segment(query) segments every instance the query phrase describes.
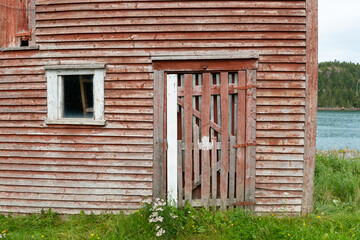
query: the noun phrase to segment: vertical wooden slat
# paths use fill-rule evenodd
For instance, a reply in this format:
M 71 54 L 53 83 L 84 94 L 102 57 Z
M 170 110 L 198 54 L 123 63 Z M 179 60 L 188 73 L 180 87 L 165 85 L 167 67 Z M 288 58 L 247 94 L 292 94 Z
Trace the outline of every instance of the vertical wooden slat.
M 192 150 L 192 130 L 193 116 L 192 112 L 193 108 L 192 103 L 192 74 L 185 74 L 184 85 L 185 94 L 184 95 L 184 110 L 185 114 L 184 118 L 185 132 L 185 200 L 191 202 L 192 198 L 192 188 L 193 184 L 192 177 L 193 173 Z
M 18 7 L 20 8 L 17 10 L 18 20 L 17 29 L 17 33 L 23 32 L 27 32 L 28 31 L 28 27 L 27 6 L 27 0 L 22 0 L 21 2 L 20 0 Z
M 245 90 L 238 90 L 237 99 L 237 132 L 236 136 L 237 140 L 237 144 L 245 144 L 246 130 L 245 132 L 246 126 L 246 113 Z M 245 176 L 245 148 L 237 148 L 236 163 L 236 170 L 237 168 L 236 177 L 236 198 L 238 202 L 244 202 Z M 246 82 L 246 71 L 238 71 L 238 86 L 245 86 Z
M 220 92 L 221 102 L 221 165 L 220 186 L 221 204 L 221 208 L 224 209 L 226 208 L 227 197 L 228 193 L 228 155 L 229 145 L 228 141 L 229 131 L 229 110 L 228 106 L 229 102 L 228 83 L 228 72 L 221 72 L 220 76 L 221 84 Z
M 200 171 L 199 164 L 200 166 L 199 155 L 199 140 L 200 136 L 199 131 L 199 127 L 196 123 L 192 123 L 194 124 L 193 130 L 194 128 L 193 135 L 193 142 L 194 150 L 193 155 L 194 173 L 194 181 L 196 185 L 199 182 L 200 178 Z
M 6 26 L 7 44 L 6 42 L 7 47 L 16 47 L 17 45 L 17 39 L 15 36 L 17 29 L 18 18 L 17 13 L 19 2 L 19 0 L 13 0 L 11 1 L 6 1 L 7 8 L 6 11 L 6 22 L 7 22 Z
M 216 95 L 215 98 L 215 105 L 214 103 L 216 117 L 215 118 L 217 122 L 216 123 L 221 126 L 221 104 L 220 95 Z M 220 85 L 221 81 L 220 80 L 220 74 L 216 74 L 216 84 L 219 85 Z M 220 143 L 222 139 L 222 136 L 220 135 L 214 134 L 219 138 L 217 139 Z
M 217 144 L 216 137 L 212 137 L 212 150 L 211 159 L 212 183 L 212 203 L 214 207 L 216 206 L 217 194 Z
M 0 48 L 6 47 L 7 38 L 6 35 L 6 25 L 7 27 L 6 16 L 7 16 L 6 13 L 7 8 L 5 7 L 6 1 L 7 0 L 0 0 L 0 35 Z
M 179 140 L 177 142 L 177 150 L 178 148 L 177 155 L 177 169 L 178 173 L 177 175 L 178 193 L 178 206 L 181 207 L 183 206 L 183 157 L 182 142 L 183 141 Z
M 317 124 L 316 126 L 317 114 L 317 105 L 318 59 L 318 0 L 307 0 L 306 3 L 307 25 L 306 38 L 306 59 L 307 57 L 306 66 L 306 94 L 305 117 L 305 131 L 304 154 L 304 172 L 302 214 L 305 215 L 313 211 L 313 202 L 314 180 L 315 159 L 316 147 L 316 132 Z
M 164 122 L 164 71 L 154 71 L 154 159 L 153 170 L 154 168 L 153 175 L 153 198 L 165 198 L 164 179 L 164 136 L 164 130 L 163 126 Z
M 201 198 L 205 203 L 205 207 L 208 208 L 210 195 L 210 151 L 209 153 L 210 145 L 209 139 L 210 119 L 210 100 L 211 96 L 210 89 L 211 74 L 206 72 L 203 76 L 202 96 L 201 117 L 201 134 L 202 152 L 201 156 L 202 160 L 202 177 Z
M 231 204 L 234 202 L 235 184 L 235 168 L 236 154 L 236 150 L 234 147 L 236 144 L 236 137 L 234 136 L 230 136 L 230 144 L 229 149 L 230 153 L 229 162 L 229 208 L 233 208 Z
M 246 148 L 246 163 L 245 172 L 245 201 L 251 202 L 255 202 L 255 176 L 256 154 L 256 146 L 251 146 Z M 256 88 L 251 88 L 247 90 L 246 103 L 246 143 L 252 143 L 256 141 Z M 256 85 L 256 70 L 247 70 L 247 85 Z M 246 208 L 253 209 L 253 204 Z
M 31 38 L 29 44 L 31 45 L 35 45 L 36 43 L 35 28 L 36 30 L 36 16 L 35 18 L 36 12 L 36 5 L 35 0 L 28 0 L 27 5 L 27 13 L 28 21 L 27 19 L 28 25 L 28 30 L 31 34 Z

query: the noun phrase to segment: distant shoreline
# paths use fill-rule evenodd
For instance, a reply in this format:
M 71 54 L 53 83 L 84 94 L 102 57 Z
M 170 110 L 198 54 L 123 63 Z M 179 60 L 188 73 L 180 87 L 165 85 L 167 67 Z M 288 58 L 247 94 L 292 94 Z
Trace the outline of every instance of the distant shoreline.
M 321 111 L 360 111 L 360 108 L 348 108 L 332 107 L 318 107 L 318 110 Z

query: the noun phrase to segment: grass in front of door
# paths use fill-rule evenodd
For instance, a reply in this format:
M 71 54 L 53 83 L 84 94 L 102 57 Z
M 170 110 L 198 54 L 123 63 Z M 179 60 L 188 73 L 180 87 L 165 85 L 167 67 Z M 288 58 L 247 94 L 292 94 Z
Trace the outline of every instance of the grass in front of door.
M 315 173 L 315 208 L 314 213 L 303 217 L 291 217 L 285 216 L 277 217 L 272 215 L 264 216 L 256 216 L 249 212 L 237 210 L 224 212 L 193 208 L 189 206 L 179 209 L 167 206 L 160 200 L 152 204 L 143 203 L 142 209 L 127 215 L 122 213 L 116 214 L 88 215 L 83 213 L 65 218 L 52 211 L 44 211 L 39 214 L 13 217 L 9 216 L 0 216 L 0 239 L 7 239 L 360 239 L 360 159 L 347 159 L 331 154 L 318 154 Z

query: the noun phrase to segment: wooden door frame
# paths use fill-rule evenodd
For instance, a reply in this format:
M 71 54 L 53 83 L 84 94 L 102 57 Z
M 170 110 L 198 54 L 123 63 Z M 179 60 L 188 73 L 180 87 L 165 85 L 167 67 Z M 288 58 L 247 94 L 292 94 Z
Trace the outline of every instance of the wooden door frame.
M 152 64 L 154 72 L 154 105 L 153 122 L 154 126 L 153 145 L 154 149 L 153 176 L 153 197 L 158 198 L 165 199 L 166 195 L 166 133 L 165 129 L 166 119 L 165 120 L 166 108 L 165 98 L 166 90 L 165 79 L 166 73 L 193 72 L 198 71 L 202 72 L 227 71 L 235 71 L 246 70 L 247 73 L 248 85 L 255 85 L 256 81 L 256 71 L 258 68 L 258 60 L 259 56 L 255 54 L 245 54 L 237 55 L 229 53 L 225 55 L 202 55 L 198 56 L 194 55 L 188 56 L 183 55 L 175 56 L 156 56 L 152 57 Z M 245 189 L 243 201 L 250 202 L 255 202 L 255 171 L 256 151 L 255 146 L 246 147 Z M 246 104 L 246 142 L 256 142 L 256 88 L 251 88 L 247 91 Z

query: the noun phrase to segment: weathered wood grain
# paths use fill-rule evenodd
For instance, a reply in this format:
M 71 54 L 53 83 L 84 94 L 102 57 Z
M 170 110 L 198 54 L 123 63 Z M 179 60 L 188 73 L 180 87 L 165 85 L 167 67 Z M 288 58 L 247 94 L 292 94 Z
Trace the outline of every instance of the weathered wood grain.
M 307 47 L 307 62 L 306 69 L 307 73 L 306 80 L 306 101 L 305 116 L 306 120 L 305 131 L 305 140 L 304 147 L 305 151 L 304 156 L 305 163 L 304 170 L 305 175 L 304 178 L 304 189 L 302 210 L 302 214 L 305 215 L 313 211 L 313 202 L 314 180 L 315 163 L 316 143 L 316 130 L 317 126 L 316 122 L 317 118 L 317 105 L 318 61 L 318 0 L 306 0 L 307 22 L 307 39 L 306 43 Z
M 184 79 L 184 86 L 186 90 L 184 98 L 184 110 L 185 114 L 184 118 L 185 126 L 185 159 L 184 163 L 185 173 L 185 183 L 184 190 L 185 200 L 190 201 L 192 200 L 193 176 L 193 168 L 192 145 L 192 138 L 193 121 L 192 123 L 193 118 L 192 91 L 192 74 L 185 74 Z

